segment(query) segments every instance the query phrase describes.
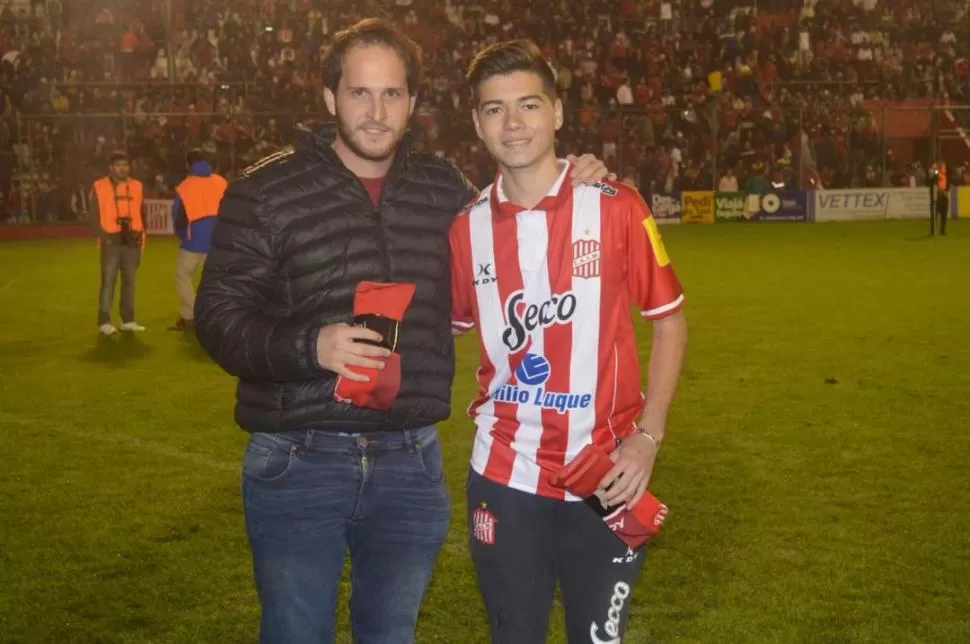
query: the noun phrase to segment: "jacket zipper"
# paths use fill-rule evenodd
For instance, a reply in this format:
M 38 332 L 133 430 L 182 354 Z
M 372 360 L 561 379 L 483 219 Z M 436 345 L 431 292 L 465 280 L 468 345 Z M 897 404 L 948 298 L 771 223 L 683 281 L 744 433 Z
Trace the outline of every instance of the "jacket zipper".
M 368 202 L 372 207 L 372 212 L 377 221 L 378 227 L 377 237 L 384 266 L 384 277 L 386 282 L 391 282 L 391 261 L 387 238 L 387 232 L 384 227 L 381 212 L 386 200 L 388 187 L 399 173 L 403 161 L 395 160 L 384 179 L 379 197 L 377 207 L 373 206 L 369 192 L 357 176 L 351 173 Z

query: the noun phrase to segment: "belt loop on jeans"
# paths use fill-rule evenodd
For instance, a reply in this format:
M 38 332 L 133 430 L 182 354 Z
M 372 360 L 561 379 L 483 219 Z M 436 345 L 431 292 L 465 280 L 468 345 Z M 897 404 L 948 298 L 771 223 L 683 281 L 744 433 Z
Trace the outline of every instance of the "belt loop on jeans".
M 420 447 L 414 434 L 414 430 L 407 429 L 402 431 L 404 446 L 407 452 L 413 453 Z
M 304 440 L 304 448 L 308 450 L 311 448 L 315 432 L 311 428 L 310 430 L 306 430 L 306 434 Z

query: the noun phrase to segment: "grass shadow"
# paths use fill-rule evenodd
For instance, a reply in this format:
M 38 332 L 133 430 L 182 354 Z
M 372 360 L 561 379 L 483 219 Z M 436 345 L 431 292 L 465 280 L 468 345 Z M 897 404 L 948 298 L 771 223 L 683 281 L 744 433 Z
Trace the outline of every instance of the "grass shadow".
M 32 339 L 30 340 L 19 340 L 0 343 L 0 359 L 30 358 L 31 356 L 43 354 L 49 345 L 47 342 L 39 342 L 36 340 Z
M 187 357 L 198 362 L 211 363 L 212 360 L 210 356 L 200 343 L 194 331 L 194 330 L 171 331 L 179 336 L 179 342 L 183 348 Z
M 155 349 L 142 341 L 140 337 L 134 333 L 128 332 L 121 332 L 112 336 L 99 335 L 96 344 L 81 355 L 80 359 L 85 362 L 104 364 L 122 364 L 146 358 Z
M 916 233 L 915 231 L 910 235 L 904 238 L 904 241 L 911 242 L 924 242 L 932 240 L 939 235 L 938 228 L 935 233 L 930 233 L 927 229 L 929 223 L 928 219 L 920 224 L 923 229 L 921 233 Z

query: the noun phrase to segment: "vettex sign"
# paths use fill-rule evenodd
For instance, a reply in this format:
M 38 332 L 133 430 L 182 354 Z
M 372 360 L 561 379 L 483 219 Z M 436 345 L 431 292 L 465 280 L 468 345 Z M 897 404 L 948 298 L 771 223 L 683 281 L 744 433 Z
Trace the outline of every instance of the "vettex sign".
M 814 191 L 815 209 L 815 221 L 842 221 L 915 218 L 929 217 L 930 197 L 929 188 L 874 188 L 870 189 L 825 190 Z

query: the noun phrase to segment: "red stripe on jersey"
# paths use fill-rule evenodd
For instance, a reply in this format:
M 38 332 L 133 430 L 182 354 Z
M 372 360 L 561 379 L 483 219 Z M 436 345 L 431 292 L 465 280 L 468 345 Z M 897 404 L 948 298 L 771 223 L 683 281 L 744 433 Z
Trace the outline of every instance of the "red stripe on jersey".
M 517 419 L 518 404 L 509 402 L 493 401 L 495 421 L 491 433 L 493 440 L 484 475 L 487 479 L 507 485 L 511 479 L 513 466 L 516 455 L 512 445 L 520 424 Z M 523 288 L 522 273 L 518 257 L 517 225 L 515 217 L 492 217 L 493 240 L 503 240 L 501 245 L 495 243 L 495 273 L 501 302 L 506 303 L 512 293 Z M 512 373 L 508 384 L 516 385 L 515 369 L 511 369 Z M 486 352 L 482 350 L 483 359 L 487 360 Z M 490 376 L 494 376 L 494 367 L 492 367 Z M 489 378 L 483 382 L 490 382 L 493 377 Z
M 467 213 L 463 213 L 454 219 L 449 233 L 450 255 L 450 263 L 452 278 L 451 295 L 452 299 L 451 314 L 453 327 L 464 331 L 474 327 L 476 304 L 468 286 L 474 274 L 474 267 L 472 261 L 470 222 L 470 218 Z
M 615 289 L 626 280 L 623 258 L 616 258 L 616 249 L 625 247 L 624 241 L 616 232 L 618 227 L 615 221 L 617 217 L 616 198 L 600 194 L 600 240 L 602 251 L 600 266 L 601 292 L 599 347 L 597 365 L 599 369 L 598 384 L 595 395 L 595 424 L 592 431 L 592 442 L 603 449 L 612 451 L 619 436 L 612 418 L 616 402 L 618 378 L 626 374 L 619 374 L 614 329 L 629 319 L 629 313 L 625 310 L 618 311 L 611 301 L 615 296 Z
M 551 294 L 560 295 L 571 291 L 573 250 L 570 243 L 573 212 L 573 201 L 572 190 L 556 209 L 545 212 L 548 238 L 547 262 Z M 557 472 L 564 466 L 569 437 L 569 411 L 561 413 L 554 409 L 543 409 L 541 413 L 542 429 L 536 460 L 544 473 Z M 549 378 L 544 385 L 544 391 L 563 392 L 573 391 L 570 375 L 573 339 L 573 328 L 571 324 L 554 324 L 543 329 L 543 345 L 548 356 L 554 353 L 565 358 L 555 362 Z M 546 476 L 540 476 L 537 488 L 537 494 L 557 498 L 565 498 L 565 490 L 551 486 Z
M 471 215 L 466 211 L 455 218 L 449 233 L 452 279 L 452 327 L 464 331 L 475 328 L 480 340 L 481 334 L 476 322 L 479 318 L 478 300 L 474 295 L 473 280 L 476 275 L 471 242 Z M 479 367 L 476 378 L 478 393 L 469 406 L 467 412 L 473 419 L 478 409 L 487 399 L 486 383 L 494 376 L 494 366 L 489 362 L 486 351 L 481 351 Z

